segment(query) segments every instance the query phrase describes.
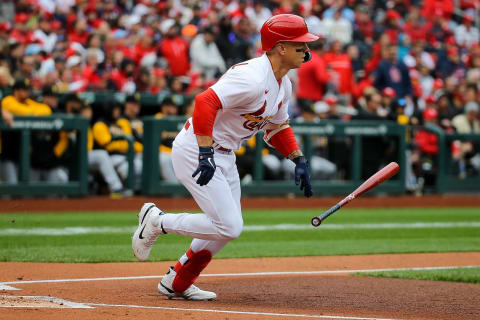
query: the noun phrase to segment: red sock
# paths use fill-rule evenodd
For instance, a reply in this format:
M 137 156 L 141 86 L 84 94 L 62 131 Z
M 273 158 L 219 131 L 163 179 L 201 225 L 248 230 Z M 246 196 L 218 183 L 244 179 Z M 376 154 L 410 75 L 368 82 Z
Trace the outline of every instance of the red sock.
M 212 255 L 210 251 L 206 250 L 202 250 L 195 253 L 190 249 L 186 252 L 187 260 L 183 265 L 179 260 L 174 267 L 176 273 L 177 273 L 172 285 L 173 290 L 177 292 L 183 292 L 194 283 L 200 274 L 205 268 L 212 259 Z

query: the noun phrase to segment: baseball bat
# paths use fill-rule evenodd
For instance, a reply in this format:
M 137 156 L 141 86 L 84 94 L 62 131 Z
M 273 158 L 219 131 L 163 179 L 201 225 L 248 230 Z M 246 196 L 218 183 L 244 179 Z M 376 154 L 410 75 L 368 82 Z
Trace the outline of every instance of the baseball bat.
M 392 162 L 377 172 L 368 179 L 363 183 L 356 189 L 346 197 L 342 200 L 329 209 L 320 216 L 312 217 L 311 224 L 315 227 L 319 227 L 324 220 L 342 207 L 347 204 L 354 199 L 374 188 L 397 173 L 399 169 L 399 165 L 395 162 Z

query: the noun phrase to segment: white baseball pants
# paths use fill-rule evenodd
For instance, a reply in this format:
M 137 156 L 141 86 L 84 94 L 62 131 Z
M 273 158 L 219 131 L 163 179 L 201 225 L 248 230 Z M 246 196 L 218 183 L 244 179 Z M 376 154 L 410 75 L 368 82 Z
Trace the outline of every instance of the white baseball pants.
M 240 202 L 241 192 L 240 182 L 235 160 L 235 153 L 215 150 L 214 159 L 216 166 L 215 174 L 207 185 L 201 186 L 196 183 L 197 176 L 193 179 L 192 174 L 198 166 L 198 144 L 191 125 L 188 130 L 183 129 L 178 135 L 173 143 L 172 162 L 176 176 L 189 191 L 203 212 L 203 214 L 191 214 L 187 213 L 173 214 L 166 214 L 162 221 L 163 227 L 166 232 L 184 235 L 194 238 L 190 248 L 195 252 L 205 249 L 211 251 L 213 256 L 219 252 L 227 243 L 240 235 L 243 227 L 243 221 Z

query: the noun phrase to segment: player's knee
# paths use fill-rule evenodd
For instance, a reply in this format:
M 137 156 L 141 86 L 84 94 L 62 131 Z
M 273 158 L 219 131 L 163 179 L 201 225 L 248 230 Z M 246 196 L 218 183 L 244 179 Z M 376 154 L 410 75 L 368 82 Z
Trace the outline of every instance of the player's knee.
M 241 219 L 233 219 L 224 225 L 220 228 L 219 229 L 219 233 L 222 238 L 226 240 L 233 240 L 239 237 L 242 232 L 243 228 L 243 219 L 239 218 Z

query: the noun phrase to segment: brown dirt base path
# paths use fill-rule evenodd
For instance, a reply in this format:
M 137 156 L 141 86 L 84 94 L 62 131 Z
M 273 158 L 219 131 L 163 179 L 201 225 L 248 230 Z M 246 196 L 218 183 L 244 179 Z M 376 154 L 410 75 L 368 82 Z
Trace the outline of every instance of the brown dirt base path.
M 247 319 L 422 319 L 459 319 L 480 319 L 480 286 L 472 284 L 360 277 L 355 277 L 350 274 L 353 270 L 385 268 L 427 267 L 480 265 L 480 252 L 467 253 L 406 254 L 355 256 L 237 259 L 214 259 L 196 283 L 202 288 L 215 291 L 218 295 L 218 301 L 198 302 L 167 299 L 156 292 L 156 285 L 160 278 L 173 262 L 137 263 L 64 264 L 54 263 L 0 263 L 0 288 L 21 290 L 0 290 L 0 319 L 128 319 Z M 73 309 L 71 302 L 80 303 L 93 309 Z M 34 280 L 53 280 L 57 282 L 28 282 Z M 284 274 L 258 274 L 266 272 L 281 272 Z M 32 302 L 27 296 L 41 297 Z M 75 279 L 78 281 L 64 281 L 59 279 Z M 114 278 L 101 280 L 97 278 Z M 127 279 L 123 277 L 139 277 Z
M 199 210 L 193 198 L 168 198 L 139 196 L 113 200 L 106 197 L 72 198 L 62 199 L 14 199 L 10 200 L 0 199 L 0 213 L 17 212 L 33 212 L 112 211 L 138 211 L 145 202 L 153 202 L 164 211 Z M 411 196 L 391 196 L 375 197 L 366 195 L 356 199 L 348 204 L 348 208 L 397 208 L 426 207 L 434 208 L 453 207 L 480 207 L 480 195 L 428 195 L 419 197 Z M 258 209 L 265 208 L 269 209 L 308 208 L 319 208 L 327 209 L 339 202 L 343 197 L 314 197 L 306 199 L 302 197 L 290 198 L 251 197 L 242 199 L 242 209 Z

